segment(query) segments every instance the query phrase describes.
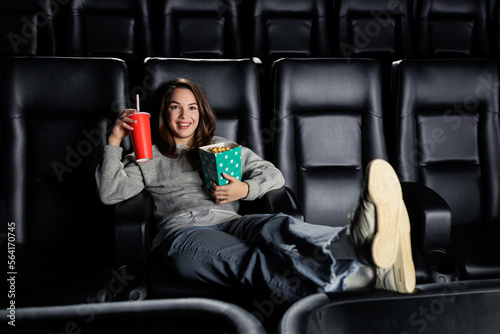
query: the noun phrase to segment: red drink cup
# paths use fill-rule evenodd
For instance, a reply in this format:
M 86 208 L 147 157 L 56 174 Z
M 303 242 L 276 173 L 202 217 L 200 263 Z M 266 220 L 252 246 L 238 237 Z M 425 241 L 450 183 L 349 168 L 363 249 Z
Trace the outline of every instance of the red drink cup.
M 129 115 L 128 117 L 137 121 L 137 123 L 133 124 L 133 129 L 131 132 L 132 142 L 137 162 L 146 161 L 153 158 L 152 149 L 151 133 L 150 122 L 150 113 L 140 112 Z

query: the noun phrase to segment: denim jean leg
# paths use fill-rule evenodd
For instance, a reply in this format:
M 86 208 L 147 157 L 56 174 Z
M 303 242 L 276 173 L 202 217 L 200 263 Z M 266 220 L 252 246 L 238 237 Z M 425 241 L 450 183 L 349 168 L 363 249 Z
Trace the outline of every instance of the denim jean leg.
M 251 215 L 245 216 L 235 221 L 228 226 L 228 232 L 249 242 L 265 245 L 272 251 L 288 253 L 291 260 L 292 267 L 288 269 L 295 273 L 307 292 L 340 291 L 359 287 L 368 284 L 370 280 L 358 261 L 352 241 L 348 233 L 348 227 L 335 227 L 311 224 L 297 220 L 290 216 L 281 214 L 273 215 Z
M 288 271 L 287 258 L 265 252 L 257 245 L 249 243 L 237 237 L 219 230 L 220 224 L 212 227 L 190 227 L 179 231 L 165 241 L 163 247 L 163 255 L 164 261 L 169 269 L 185 279 L 198 281 L 225 287 L 251 289 L 256 292 L 267 295 L 278 291 L 279 298 L 291 302 L 296 301 L 307 294 L 296 290 L 291 283 L 282 279 L 280 273 Z
M 309 224 L 295 219 L 285 214 L 257 215 L 247 215 L 232 222 L 228 227 L 227 232 L 245 240 L 249 243 L 259 245 L 265 252 L 281 258 L 286 267 L 275 275 L 281 278 L 282 283 L 294 283 L 292 288 L 302 293 L 309 294 L 319 292 L 323 292 L 325 287 L 330 283 L 332 275 L 336 262 L 329 251 L 328 246 L 331 240 L 340 230 L 339 228 Z

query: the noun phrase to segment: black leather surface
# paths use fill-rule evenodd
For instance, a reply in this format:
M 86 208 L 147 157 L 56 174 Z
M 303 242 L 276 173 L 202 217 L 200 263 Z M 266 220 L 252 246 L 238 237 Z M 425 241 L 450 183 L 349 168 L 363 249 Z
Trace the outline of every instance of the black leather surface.
M 201 0 L 188 1 L 182 0 L 162 0 L 153 3 L 153 19 L 155 23 L 154 29 L 156 38 L 155 49 L 155 55 L 162 57 L 220 58 L 242 58 L 242 35 L 241 19 L 239 13 L 239 1 L 231 0 L 216 2 L 209 2 Z
M 266 333 L 260 322 L 248 312 L 233 304 L 202 298 L 185 298 L 179 299 L 134 302 L 98 303 L 89 303 L 77 305 L 47 307 L 41 308 L 21 308 L 16 310 L 15 333 L 44 333 L 66 331 L 72 331 L 86 333 L 108 333 L 112 330 L 122 333 L 206 333 L 223 334 L 227 333 L 242 334 L 262 334 Z M 9 311 L 4 309 L 0 313 L 1 317 L 0 325 L 4 334 L 13 328 L 8 325 L 9 317 Z
M 141 61 L 145 57 L 152 54 L 151 26 L 149 2 L 137 0 L 115 1 L 73 0 L 61 7 L 60 24 L 66 27 L 62 37 L 63 41 L 62 50 L 63 54 L 73 56 L 115 56 L 126 60 L 137 59 Z
M 327 1 L 321 0 L 308 1 L 300 0 L 278 0 L 272 1 L 258 0 L 243 2 L 245 29 L 245 37 L 247 48 L 247 54 L 260 58 L 266 67 L 270 68 L 273 61 L 283 57 L 326 57 L 331 55 L 330 42 L 327 21 L 329 7 Z
M 293 305 L 287 312 L 282 319 L 278 333 L 282 334 L 333 333 L 451 333 L 496 333 L 500 322 L 498 315 L 500 311 L 500 289 L 499 280 L 495 281 L 477 281 L 417 286 L 421 290 L 412 295 L 391 293 L 386 291 L 369 291 L 340 293 L 328 295 L 324 294 L 318 294 L 307 297 Z
M 418 58 L 452 57 L 458 58 L 463 57 L 489 57 L 490 53 L 488 34 L 488 17 L 490 2 L 486 0 L 470 0 L 457 2 L 449 0 L 420 0 L 415 2 L 416 49 L 418 52 Z
M 130 64 L 139 65 L 144 57 L 156 56 L 169 57 L 224 58 L 259 57 L 268 69 L 280 57 L 371 57 L 383 63 L 383 68 L 392 60 L 409 58 L 464 57 L 498 57 L 498 34 L 499 10 L 494 1 L 482 0 L 453 1 L 449 0 L 390 1 L 380 0 L 344 0 L 340 1 L 310 0 L 254 0 L 250 1 L 230 0 L 210 2 L 199 0 L 170 0 L 154 1 L 138 0 L 116 1 L 76 0 L 64 1 L 41 0 L 24 0 L 2 4 L 2 24 L 0 30 L 4 36 L 0 45 L 0 54 L 15 55 L 116 56 L 124 59 Z
M 500 3 L 496 1 L 494 7 L 490 7 L 492 22 L 490 28 L 491 44 L 490 49 L 491 47 L 491 56 L 496 60 L 500 59 Z
M 398 118 L 397 149 L 398 163 L 397 170 L 402 181 L 418 182 L 432 189 L 445 200 L 450 209 L 451 219 L 451 255 L 456 258 L 464 278 L 478 278 L 495 276 L 500 268 L 500 250 L 496 247 L 491 247 L 492 243 L 486 232 L 493 233 L 492 239 L 500 236 L 495 229 L 499 222 L 500 184 L 500 121 L 498 115 L 498 94 L 492 92 L 493 87 L 490 83 L 498 81 L 498 69 L 494 62 L 487 60 L 456 60 L 405 60 L 398 65 Z M 468 229 L 468 233 L 458 232 Z
M 342 226 L 348 223 L 347 215 L 353 211 L 358 197 L 366 164 L 376 158 L 387 159 L 384 136 L 380 89 L 380 67 L 374 60 L 354 59 L 347 63 L 344 59 L 284 59 L 275 63 L 273 73 L 275 122 L 274 127 L 273 160 L 285 176 L 286 184 L 297 196 L 302 205 L 306 222 L 336 226 Z
M 128 68 L 131 86 L 140 85 L 142 65 L 144 58 L 153 55 L 153 32 L 150 2 L 141 0 L 107 1 L 85 0 L 71 0 L 62 2 L 58 7 L 58 13 L 56 17 L 56 28 L 58 32 L 58 48 L 57 55 L 67 56 L 100 57 L 116 57 L 126 61 Z
M 20 305 L 60 303 L 64 300 L 94 298 L 97 291 L 107 285 L 95 286 L 106 282 L 102 277 L 110 275 L 111 263 L 113 256 L 113 207 L 102 206 L 96 192 L 94 173 L 102 154 L 102 148 L 107 136 L 107 126 L 125 106 L 128 86 L 125 62 L 115 59 L 41 58 L 11 58 L 5 62 L 0 77 L 0 93 L 2 136 L 2 183 L 5 187 L 6 220 L 15 224 L 15 236 L 18 253 L 16 257 L 19 272 L 17 298 Z
M 498 220 L 490 223 L 484 222 L 473 225 L 464 225 L 456 226 L 452 229 L 451 238 L 451 250 L 458 260 L 459 269 L 464 273 L 464 277 L 469 278 L 496 278 L 500 277 L 500 244 L 497 242 L 500 235 L 500 225 Z
M 450 243 L 451 223 L 451 212 L 449 207 L 442 197 L 437 194 L 434 190 L 420 183 L 404 182 L 402 184 L 403 196 L 408 213 L 410 217 L 412 241 L 412 246 L 421 251 L 432 248 L 448 248 Z
M 384 0 L 342 0 L 336 1 L 335 18 L 335 27 L 332 31 L 337 32 L 337 45 L 336 56 L 351 58 L 352 57 L 363 57 L 376 58 L 379 62 L 388 64 L 397 59 L 412 58 L 413 50 L 410 19 L 411 15 L 411 2 L 407 1 L 388 2 Z
M 56 54 L 56 30 L 54 22 L 54 9 L 45 2 L 40 2 L 29 0 L 21 0 L 17 1 L 3 1 L 0 5 L 0 9 L 2 20 L 2 25 L 0 25 L 0 34 L 3 36 L 0 40 L 0 63 L 8 56 L 30 56 L 41 55 L 50 56 Z M 41 13 L 40 20 L 44 24 L 33 24 L 33 19 L 37 13 Z

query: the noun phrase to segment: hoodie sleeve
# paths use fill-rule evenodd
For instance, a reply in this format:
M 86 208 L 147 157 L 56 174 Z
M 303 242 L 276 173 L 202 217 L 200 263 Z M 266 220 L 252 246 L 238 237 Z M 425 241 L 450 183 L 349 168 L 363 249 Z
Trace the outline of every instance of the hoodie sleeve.
M 144 189 L 144 180 L 140 169 L 134 161 L 132 156 L 127 156 L 122 160 L 122 154 L 123 150 L 121 147 L 106 145 L 104 149 L 104 153 L 102 162 L 97 168 L 95 174 L 99 197 L 103 203 L 109 205 L 118 203 L 134 196 Z

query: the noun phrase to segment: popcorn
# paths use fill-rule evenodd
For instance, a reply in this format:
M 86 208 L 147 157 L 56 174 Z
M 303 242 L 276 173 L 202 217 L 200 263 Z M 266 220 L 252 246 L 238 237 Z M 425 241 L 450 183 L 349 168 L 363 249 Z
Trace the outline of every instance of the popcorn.
M 212 153 L 217 154 L 215 153 L 220 153 L 230 150 L 230 148 L 228 147 L 213 147 L 211 150 Z

